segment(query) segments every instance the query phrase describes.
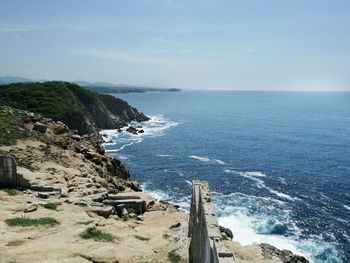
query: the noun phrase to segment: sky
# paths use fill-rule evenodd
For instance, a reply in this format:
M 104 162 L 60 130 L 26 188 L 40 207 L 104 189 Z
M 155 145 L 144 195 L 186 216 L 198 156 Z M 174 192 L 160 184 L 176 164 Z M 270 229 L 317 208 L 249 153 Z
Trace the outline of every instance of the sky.
M 35 79 L 102 82 L 121 84 L 204 90 L 350 90 L 350 0 L 202 0 L 198 1 L 186 0 L 63 0 L 58 1 L 40 0 L 0 0 L 0 76 L 20 76 Z

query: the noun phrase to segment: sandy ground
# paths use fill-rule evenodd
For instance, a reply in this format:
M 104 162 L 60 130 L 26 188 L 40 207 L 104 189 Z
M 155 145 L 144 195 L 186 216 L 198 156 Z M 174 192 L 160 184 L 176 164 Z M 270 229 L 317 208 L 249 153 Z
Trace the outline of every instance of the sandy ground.
M 37 262 L 122 262 L 167 262 L 167 255 L 170 250 L 179 248 L 182 255 L 182 262 L 186 262 L 187 244 L 182 240 L 186 239 L 188 214 L 181 212 L 159 211 L 146 212 L 144 221 L 139 221 L 135 219 L 124 221 L 115 217 L 107 219 L 85 211 L 84 208 L 70 204 L 63 203 L 58 207 L 58 211 L 49 210 L 39 205 L 51 201 L 57 202 L 59 200 L 40 200 L 35 197 L 26 196 L 21 193 L 15 196 L 9 196 L 5 191 L 0 191 L 1 212 L 0 217 L 0 262 L 32 263 Z M 51 227 L 22 227 L 8 226 L 3 220 L 16 217 L 25 217 L 30 218 L 53 217 L 61 224 Z M 113 235 L 117 238 L 112 242 L 99 242 L 91 240 L 81 239 L 80 234 L 93 225 L 100 230 Z M 23 213 L 23 209 L 28 202 L 39 204 L 38 210 L 28 213 Z M 135 238 L 135 234 L 149 239 L 147 242 Z M 180 221 L 181 227 L 174 229 L 169 228 Z M 79 224 L 79 222 L 94 221 L 89 225 Z

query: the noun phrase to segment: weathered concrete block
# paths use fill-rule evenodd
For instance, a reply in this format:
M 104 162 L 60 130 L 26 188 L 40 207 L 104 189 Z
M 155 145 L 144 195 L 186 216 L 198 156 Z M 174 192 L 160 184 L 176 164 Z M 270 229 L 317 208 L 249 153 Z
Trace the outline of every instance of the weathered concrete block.
M 0 156 L 0 187 L 14 187 L 18 186 L 17 172 L 16 167 L 16 161 L 14 157 L 10 156 Z

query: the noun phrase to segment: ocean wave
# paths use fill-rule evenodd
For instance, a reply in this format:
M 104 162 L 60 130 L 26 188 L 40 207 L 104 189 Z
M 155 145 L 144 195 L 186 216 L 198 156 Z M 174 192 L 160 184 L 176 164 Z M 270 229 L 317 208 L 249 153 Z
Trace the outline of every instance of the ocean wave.
M 347 208 L 345 209 L 350 210 L 350 207 L 344 204 L 343 203 L 344 208 Z
M 265 182 L 261 179 L 259 178 L 264 177 L 268 176 L 267 175 L 263 173 L 257 171 L 249 172 L 243 172 L 227 169 L 225 169 L 224 172 L 226 173 L 230 173 L 237 174 L 250 180 L 255 181 L 257 187 L 259 188 L 263 188 L 267 190 L 271 193 L 275 195 L 280 198 L 285 199 L 292 201 L 300 200 L 299 198 L 290 196 L 290 195 L 277 191 L 265 185 Z
M 167 154 L 156 154 L 157 157 L 172 157 L 175 155 Z
M 206 162 L 210 162 L 210 161 L 214 162 L 218 164 L 224 165 L 225 163 L 225 162 L 219 159 L 211 159 L 207 157 L 204 157 L 195 155 L 192 155 L 188 157 L 190 158 L 201 161 Z
M 201 161 L 206 162 L 210 161 L 210 159 L 206 157 L 196 156 L 197 155 L 192 155 L 188 157 L 194 159 Z
M 163 135 L 165 131 L 170 128 L 178 126 L 181 123 L 173 121 L 166 118 L 162 115 L 153 115 L 155 116 L 150 116 L 150 120 L 145 122 L 140 123 L 134 121 L 129 124 L 135 127 L 142 126 L 143 133 L 133 134 L 126 131 L 128 127 L 121 128 L 121 132 L 118 132 L 118 130 L 105 130 L 99 131 L 105 141 L 104 145 L 106 149 L 106 152 L 118 152 L 122 150 L 126 147 L 142 142 L 145 138 L 159 136 Z

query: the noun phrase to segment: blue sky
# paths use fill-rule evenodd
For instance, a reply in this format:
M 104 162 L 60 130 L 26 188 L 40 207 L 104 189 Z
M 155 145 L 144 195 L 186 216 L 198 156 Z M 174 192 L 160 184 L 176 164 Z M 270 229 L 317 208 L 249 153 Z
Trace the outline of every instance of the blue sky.
M 350 1 L 346 0 L 203 0 L 199 1 L 183 0 L 115 0 L 94 1 L 90 0 L 31 1 L 3 0 L 0 3 L 0 75 L 13 75 L 39 79 L 80 80 L 193 89 L 234 90 L 350 90 Z

